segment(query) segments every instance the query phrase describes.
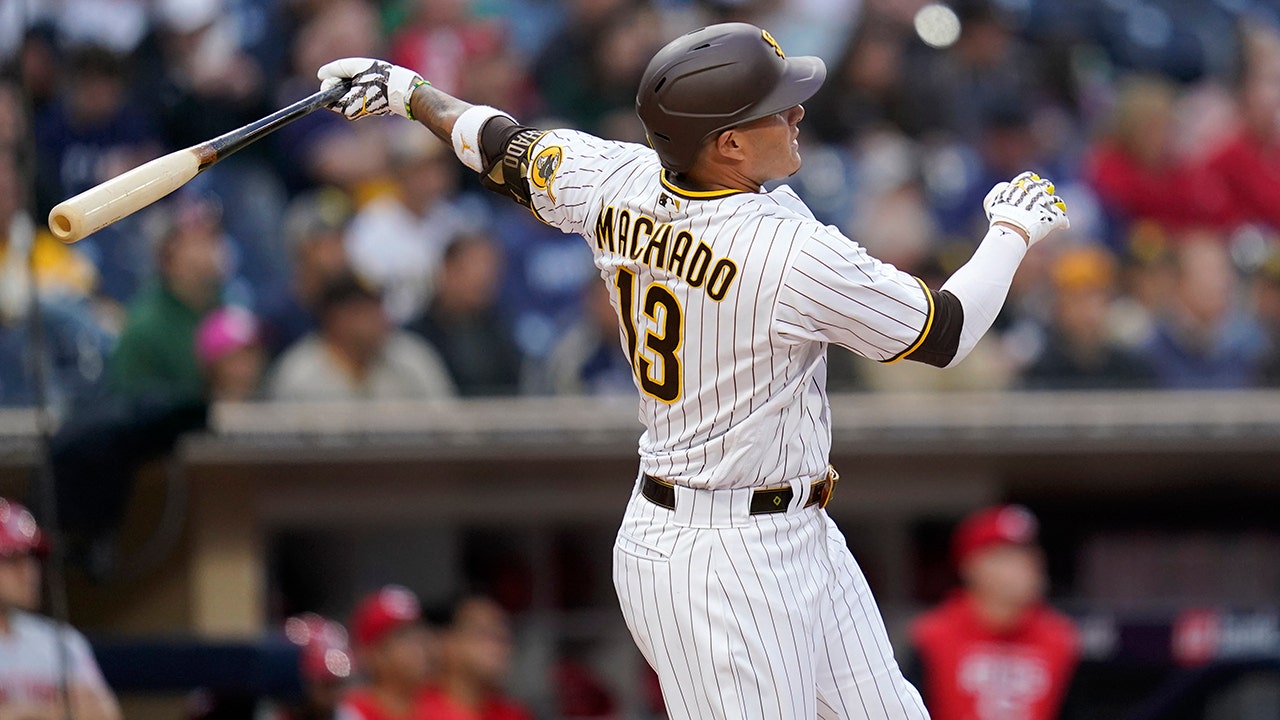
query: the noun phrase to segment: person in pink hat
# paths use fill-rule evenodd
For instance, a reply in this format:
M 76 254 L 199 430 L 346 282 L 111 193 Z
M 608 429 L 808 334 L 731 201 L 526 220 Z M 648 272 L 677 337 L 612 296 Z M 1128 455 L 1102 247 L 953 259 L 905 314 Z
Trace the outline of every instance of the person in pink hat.
M 247 401 L 257 396 L 265 365 L 265 356 L 261 340 L 260 323 L 250 311 L 240 307 L 228 306 L 217 309 L 204 318 L 197 329 L 195 339 L 195 354 L 206 379 L 209 399 L 216 401 Z
M 1058 716 L 1079 656 L 1077 631 L 1071 619 L 1049 607 L 1044 599 L 1047 581 L 1036 518 L 1021 505 L 1004 505 L 983 509 L 964 519 L 952 538 L 952 558 L 964 586 L 936 608 L 917 618 L 910 632 L 922 676 L 919 684 L 932 720 L 1049 720 Z
M 420 720 L 419 703 L 432 669 L 432 635 L 423 621 L 419 600 L 413 592 L 401 586 L 388 585 L 362 599 L 355 610 L 350 624 L 357 665 L 368 684 L 355 688 L 345 696 L 339 710 L 340 720 Z
M 41 601 L 41 562 L 48 552 L 47 540 L 31 513 L 17 502 L 0 498 L 0 718 L 19 720 L 60 720 L 69 714 L 63 704 L 62 673 L 65 668 L 71 716 L 81 720 L 120 720 L 120 710 L 114 695 L 105 682 L 85 638 L 70 626 L 60 626 L 53 621 L 36 613 Z

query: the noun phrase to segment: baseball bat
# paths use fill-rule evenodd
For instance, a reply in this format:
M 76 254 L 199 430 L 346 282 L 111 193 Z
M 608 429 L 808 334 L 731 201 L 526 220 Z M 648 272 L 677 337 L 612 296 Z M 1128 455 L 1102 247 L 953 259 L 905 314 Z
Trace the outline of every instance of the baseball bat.
M 318 92 L 272 114 L 213 139 L 157 158 L 91 188 L 55 206 L 50 213 L 48 223 L 52 234 L 64 243 L 73 243 L 151 204 L 173 192 L 212 165 L 272 132 L 340 98 L 350 86 L 346 82 L 329 89 Z

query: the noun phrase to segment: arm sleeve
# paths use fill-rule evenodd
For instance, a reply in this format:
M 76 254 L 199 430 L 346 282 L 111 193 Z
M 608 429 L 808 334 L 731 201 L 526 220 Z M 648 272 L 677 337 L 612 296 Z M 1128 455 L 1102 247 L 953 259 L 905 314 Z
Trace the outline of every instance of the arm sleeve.
M 934 297 L 918 279 L 870 256 L 864 249 L 832 228 L 820 228 L 801 246 L 784 278 L 774 310 L 774 327 L 780 337 L 796 341 L 817 341 L 837 344 L 870 359 L 891 362 L 913 355 L 929 334 L 935 313 Z
M 951 292 L 958 300 L 963 312 L 963 322 L 960 330 L 958 346 L 954 358 L 946 367 L 953 367 L 967 355 L 992 325 L 1003 304 L 1013 277 L 1027 249 L 1026 242 L 1013 231 L 999 226 L 994 226 L 988 232 L 970 260 L 952 275 L 942 288 L 942 292 Z

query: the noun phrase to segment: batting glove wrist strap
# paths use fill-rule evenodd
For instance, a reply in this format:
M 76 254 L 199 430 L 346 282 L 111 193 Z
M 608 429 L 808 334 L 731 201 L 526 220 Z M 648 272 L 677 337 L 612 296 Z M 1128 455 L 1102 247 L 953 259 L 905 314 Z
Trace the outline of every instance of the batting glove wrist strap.
M 1025 172 L 1006 183 L 1000 183 L 993 187 L 984 200 L 983 206 L 990 223 L 1004 222 L 1025 232 L 1028 246 L 1033 245 L 1058 228 L 1068 228 L 1070 224 L 1066 212 L 1065 203 L 1056 195 L 1054 186 L 1050 181 L 1032 173 Z
M 410 100 L 414 91 L 419 87 L 428 83 L 417 73 L 406 68 L 394 65 L 389 65 L 387 85 L 389 95 L 391 112 L 409 119 L 413 119 L 410 107 Z
M 325 90 L 349 78 L 351 82 L 351 89 L 329 108 L 351 119 L 357 119 L 368 116 L 392 113 L 412 119 L 409 101 L 415 88 L 427 83 L 414 71 L 377 59 L 354 57 L 333 61 L 321 67 L 316 75 L 322 80 L 321 90 Z

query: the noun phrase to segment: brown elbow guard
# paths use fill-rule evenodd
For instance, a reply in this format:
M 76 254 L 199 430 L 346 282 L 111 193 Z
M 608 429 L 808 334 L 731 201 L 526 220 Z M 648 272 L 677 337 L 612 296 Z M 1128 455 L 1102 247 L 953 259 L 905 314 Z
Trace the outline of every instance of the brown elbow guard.
M 958 298 L 949 291 L 936 292 L 930 289 L 934 307 L 934 316 L 927 335 L 916 349 L 903 359 L 929 364 L 938 367 L 945 367 L 953 361 L 958 351 L 960 338 L 964 317 L 963 308 Z
M 515 201 L 526 207 L 532 206 L 527 178 L 530 146 L 544 133 L 540 130 L 518 125 L 508 117 L 499 115 L 492 118 L 482 127 L 480 138 L 480 151 L 484 162 L 485 170 L 480 176 L 482 187 Z

